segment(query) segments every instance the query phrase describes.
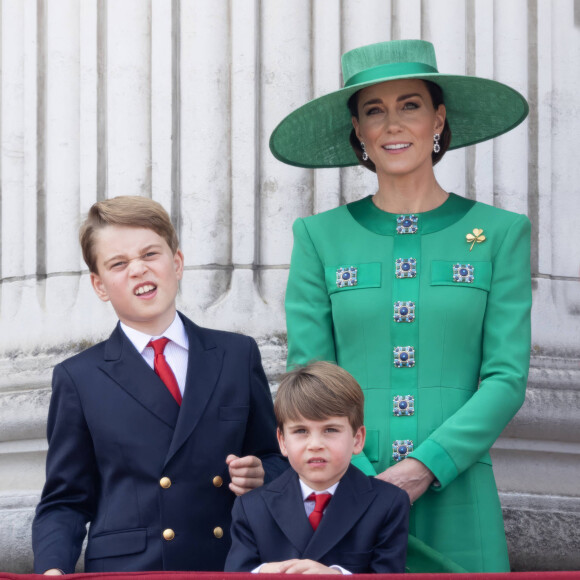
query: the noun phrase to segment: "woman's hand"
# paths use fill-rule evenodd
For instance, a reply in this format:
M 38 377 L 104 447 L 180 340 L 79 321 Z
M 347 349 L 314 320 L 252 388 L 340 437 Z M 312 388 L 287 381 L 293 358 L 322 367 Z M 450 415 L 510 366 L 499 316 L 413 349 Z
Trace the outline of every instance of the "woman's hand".
M 427 490 L 435 478 L 432 472 L 421 462 L 411 457 L 409 457 L 388 468 L 383 472 L 377 475 L 377 478 L 395 485 L 406 491 L 409 494 L 411 505 Z

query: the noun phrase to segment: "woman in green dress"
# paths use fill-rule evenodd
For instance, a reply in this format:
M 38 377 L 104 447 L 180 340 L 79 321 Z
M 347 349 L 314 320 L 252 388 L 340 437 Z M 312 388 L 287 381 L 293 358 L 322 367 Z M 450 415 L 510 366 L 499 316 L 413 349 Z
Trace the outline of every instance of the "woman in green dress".
M 355 376 L 364 390 L 367 437 L 364 453 L 352 461 L 364 471 L 407 490 L 412 504 L 410 534 L 468 572 L 509 571 L 509 564 L 501 510 L 489 454 L 490 447 L 524 401 L 529 361 L 531 290 L 530 267 L 530 224 L 527 217 L 448 193 L 435 179 L 433 168 L 447 150 L 462 147 L 500 135 L 521 123 L 529 111 L 525 99 L 513 89 L 492 80 L 438 73 L 433 46 L 426 41 L 411 40 L 381 43 L 349 51 L 342 59 L 345 88 L 310 102 L 290 114 L 276 128 L 270 140 L 271 150 L 280 161 L 303 167 L 340 167 L 361 163 L 377 174 L 378 186 L 375 195 L 293 223 L 294 241 L 286 298 L 289 367 L 318 359 L 336 362 Z M 416 544 L 410 544 L 409 570 L 417 571 L 423 566 L 414 560 Z

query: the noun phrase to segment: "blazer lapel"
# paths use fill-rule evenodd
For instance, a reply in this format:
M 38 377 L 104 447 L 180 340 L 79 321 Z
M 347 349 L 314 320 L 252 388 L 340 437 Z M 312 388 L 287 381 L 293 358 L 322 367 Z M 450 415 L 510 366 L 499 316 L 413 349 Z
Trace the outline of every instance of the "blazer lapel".
M 297 474 L 291 469 L 287 469 L 284 473 L 267 487 L 262 489 L 262 495 L 268 509 L 277 525 L 302 556 L 313 534 L 313 531 L 306 514 Z
M 188 365 L 185 390 L 174 435 L 165 461 L 166 465 L 170 460 L 191 435 L 203 414 L 217 383 L 222 367 L 224 354 L 223 350 L 207 337 L 200 328 L 188 319 L 180 314 L 184 324 L 189 340 Z
M 351 465 L 340 482 L 332 499 L 328 505 L 320 524 L 307 547 L 302 557 L 315 560 L 319 560 L 333 548 L 355 525 L 377 495 L 366 476 Z
M 174 428 L 178 419 L 179 407 L 161 380 L 143 359 L 141 355 L 122 331 L 118 324 L 105 346 L 104 362 L 98 367 L 137 401 L 158 418 L 170 427 Z

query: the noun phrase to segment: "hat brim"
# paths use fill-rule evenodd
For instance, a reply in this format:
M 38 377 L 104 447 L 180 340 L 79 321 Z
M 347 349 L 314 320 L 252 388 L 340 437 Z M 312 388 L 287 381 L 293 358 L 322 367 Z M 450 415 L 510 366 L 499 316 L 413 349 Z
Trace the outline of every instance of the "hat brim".
M 349 142 L 349 137 L 352 126 L 351 116 L 347 106 L 348 99 L 359 90 L 383 82 L 402 79 L 419 79 L 433 82 L 441 87 L 452 137 L 449 149 L 455 149 L 478 143 L 503 134 L 520 124 L 527 116 L 529 109 L 527 101 L 519 92 L 500 82 L 477 77 L 434 73 L 418 75 L 405 75 L 380 79 L 347 87 L 313 100 L 298 108 L 281 121 L 272 133 L 269 144 L 273 154 L 278 160 L 291 165 L 308 168 L 343 167 L 358 165 L 358 160 Z

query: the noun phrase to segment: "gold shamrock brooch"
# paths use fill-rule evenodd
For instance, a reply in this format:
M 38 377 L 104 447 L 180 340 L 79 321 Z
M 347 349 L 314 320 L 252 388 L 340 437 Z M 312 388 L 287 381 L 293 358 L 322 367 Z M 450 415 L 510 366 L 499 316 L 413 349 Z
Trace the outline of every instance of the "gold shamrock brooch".
M 473 228 L 473 234 L 470 233 L 466 234 L 466 242 L 471 243 L 470 250 L 471 252 L 475 243 L 480 243 L 484 242 L 486 238 L 483 234 L 483 229 Z

